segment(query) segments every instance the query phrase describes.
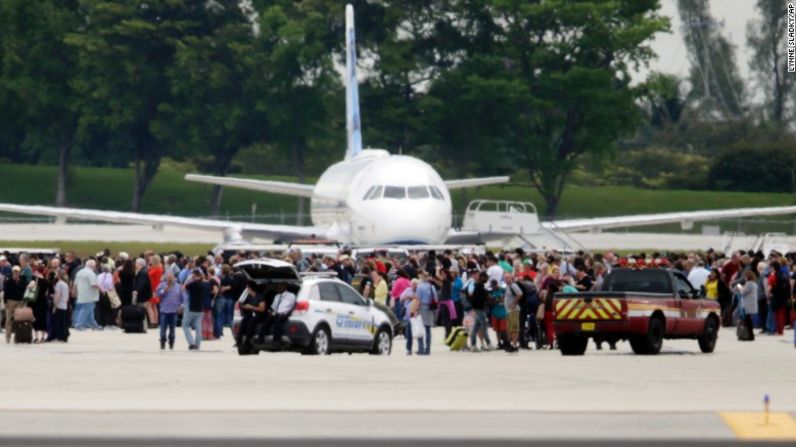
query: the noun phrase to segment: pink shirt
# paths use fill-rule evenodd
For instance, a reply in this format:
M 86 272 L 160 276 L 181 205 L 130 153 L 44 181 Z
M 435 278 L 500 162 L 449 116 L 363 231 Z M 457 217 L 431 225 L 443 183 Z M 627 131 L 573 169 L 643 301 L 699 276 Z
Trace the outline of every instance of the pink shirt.
M 395 281 L 392 288 L 391 295 L 394 299 L 399 299 L 403 291 L 407 288 L 411 286 L 411 283 L 409 279 L 402 277 L 398 277 Z

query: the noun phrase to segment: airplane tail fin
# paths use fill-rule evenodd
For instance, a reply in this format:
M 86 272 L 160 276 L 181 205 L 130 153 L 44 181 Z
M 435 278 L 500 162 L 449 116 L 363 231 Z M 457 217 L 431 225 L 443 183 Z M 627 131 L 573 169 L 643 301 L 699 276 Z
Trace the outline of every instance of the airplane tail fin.
M 356 73 L 356 55 L 353 6 L 349 4 L 346 7 L 346 76 L 345 80 L 346 88 L 347 149 L 346 154 L 346 159 L 350 159 L 359 154 L 362 149 L 362 140 L 360 118 L 358 84 Z

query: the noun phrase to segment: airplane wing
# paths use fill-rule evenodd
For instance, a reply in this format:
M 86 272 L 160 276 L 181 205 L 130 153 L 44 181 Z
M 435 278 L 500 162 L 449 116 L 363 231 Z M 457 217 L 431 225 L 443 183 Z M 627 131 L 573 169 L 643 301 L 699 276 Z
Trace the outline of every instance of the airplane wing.
M 608 217 L 575 219 L 544 222 L 541 224 L 551 230 L 559 230 L 572 232 L 592 230 L 596 230 L 670 223 L 680 223 L 685 227 L 696 221 L 714 220 L 730 218 L 736 218 L 756 216 L 768 216 L 796 214 L 796 206 L 744 208 L 732 209 L 665 213 Z
M 257 236 L 277 240 L 320 237 L 324 238 L 328 229 L 314 226 L 296 226 L 263 224 L 163 215 L 81 209 L 46 206 L 19 205 L 0 203 L 0 211 L 23 214 L 51 216 L 60 218 L 130 224 L 138 224 L 158 226 L 177 226 L 205 230 L 222 232 L 226 239 L 239 239 L 245 235 Z
M 185 180 L 201 183 L 233 187 L 271 193 L 311 198 L 315 186 L 296 183 L 276 181 L 270 181 L 224 177 L 212 176 L 193 174 L 186 174 Z
M 509 181 L 509 176 L 496 176 L 498 177 L 474 178 L 468 179 L 448 180 L 444 182 L 449 190 L 465 188 L 486 185 L 505 183 Z

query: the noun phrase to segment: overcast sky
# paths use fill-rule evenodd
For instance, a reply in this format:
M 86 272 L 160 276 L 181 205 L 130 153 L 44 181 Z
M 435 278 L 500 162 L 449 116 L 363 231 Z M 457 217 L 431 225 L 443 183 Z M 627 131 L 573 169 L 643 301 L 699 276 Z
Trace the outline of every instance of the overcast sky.
M 724 23 L 723 34 L 736 46 L 736 62 L 742 78 L 748 85 L 749 81 L 749 52 L 746 46 L 746 26 L 750 18 L 757 18 L 757 12 L 755 8 L 755 0 L 711 0 L 711 14 L 720 23 Z M 650 70 L 686 76 L 689 70 L 689 62 L 682 36 L 682 24 L 678 13 L 676 0 L 661 0 L 661 13 L 671 19 L 671 33 L 662 33 L 658 34 L 653 44 L 653 48 L 658 55 L 657 59 L 650 64 Z M 645 75 L 646 71 L 640 74 Z

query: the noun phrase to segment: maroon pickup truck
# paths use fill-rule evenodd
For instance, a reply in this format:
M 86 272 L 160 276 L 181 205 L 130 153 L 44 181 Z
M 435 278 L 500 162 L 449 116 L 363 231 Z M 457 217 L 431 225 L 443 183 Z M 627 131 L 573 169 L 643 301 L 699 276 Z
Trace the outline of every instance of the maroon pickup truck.
M 683 273 L 666 269 L 614 269 L 605 278 L 602 290 L 594 292 L 555 294 L 553 302 L 554 328 L 561 355 L 584 355 L 589 338 L 596 337 L 607 340 L 628 340 L 634 353 L 652 355 L 660 353 L 663 339 L 696 339 L 702 352 L 709 353 L 714 350 L 718 334 L 720 309 L 716 301 L 703 298 L 702 293 L 693 288 Z

